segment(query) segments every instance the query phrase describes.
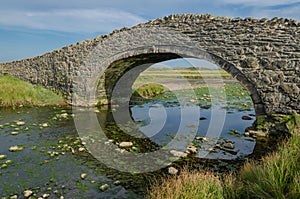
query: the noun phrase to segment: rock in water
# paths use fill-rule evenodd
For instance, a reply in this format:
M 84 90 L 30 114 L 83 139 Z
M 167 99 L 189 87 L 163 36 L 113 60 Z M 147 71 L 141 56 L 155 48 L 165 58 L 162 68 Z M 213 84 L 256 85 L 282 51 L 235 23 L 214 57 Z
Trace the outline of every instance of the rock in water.
M 109 185 L 107 184 L 103 184 L 105 185 L 100 186 L 100 190 L 103 191 L 107 190 L 109 187 Z
M 252 120 L 252 118 L 248 116 L 242 116 L 242 120 Z
M 187 152 L 190 153 L 197 153 L 197 147 L 196 147 L 192 145 L 187 147 Z
M 33 194 L 33 191 L 29 190 L 25 190 L 23 193 L 24 197 L 28 198 L 29 197 Z
M 230 149 L 234 149 L 234 144 L 232 143 L 226 143 L 222 146 L 225 148 Z

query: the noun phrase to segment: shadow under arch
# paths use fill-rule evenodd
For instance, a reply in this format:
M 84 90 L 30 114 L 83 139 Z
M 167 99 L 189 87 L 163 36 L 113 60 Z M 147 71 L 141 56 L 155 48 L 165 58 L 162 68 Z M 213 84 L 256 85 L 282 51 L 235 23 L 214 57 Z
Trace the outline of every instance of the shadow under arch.
M 105 64 L 106 66 L 103 74 L 99 79 L 96 93 L 96 97 L 99 101 L 104 95 L 109 105 L 111 104 L 111 95 L 114 87 L 120 78 L 128 71 L 132 69 L 137 66 L 141 66 L 137 72 L 130 77 L 130 81 L 123 85 L 124 92 L 131 93 L 131 89 L 133 84 L 139 75 L 141 73 L 153 64 L 161 62 L 178 58 L 193 58 L 202 59 L 210 62 L 217 65 L 231 75 L 243 86 L 247 89 L 252 100 L 254 105 L 256 116 L 266 115 L 265 107 L 253 83 L 236 67 L 222 58 L 212 53 L 207 52 L 199 49 L 192 48 L 172 45 L 173 46 L 160 45 L 162 46 L 153 46 L 144 48 L 140 48 L 131 50 L 124 53 L 118 54 L 110 58 L 111 61 Z

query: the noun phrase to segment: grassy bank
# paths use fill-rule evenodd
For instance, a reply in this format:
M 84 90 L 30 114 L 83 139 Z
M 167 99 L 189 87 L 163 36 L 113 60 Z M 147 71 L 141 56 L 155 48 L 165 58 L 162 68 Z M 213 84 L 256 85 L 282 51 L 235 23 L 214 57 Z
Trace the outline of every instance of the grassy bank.
M 221 177 L 218 173 L 199 171 L 188 171 L 184 170 L 180 175 L 160 180 L 154 183 L 148 196 L 148 199 L 167 198 L 173 199 L 180 198 L 259 198 L 267 199 L 272 198 L 300 198 L 300 115 L 295 115 L 293 116 L 288 116 L 289 121 L 284 121 L 291 132 L 291 137 L 283 143 L 280 144 L 278 151 L 272 153 L 264 157 L 262 160 L 258 161 L 253 160 L 246 163 L 238 173 L 234 174 L 226 174 Z
M 9 75 L 0 75 L 0 107 L 8 107 L 31 106 L 37 106 L 46 105 L 59 104 L 64 103 L 62 96 L 56 94 L 50 90 L 46 89 L 39 85 L 33 85 L 27 82 L 20 80 Z

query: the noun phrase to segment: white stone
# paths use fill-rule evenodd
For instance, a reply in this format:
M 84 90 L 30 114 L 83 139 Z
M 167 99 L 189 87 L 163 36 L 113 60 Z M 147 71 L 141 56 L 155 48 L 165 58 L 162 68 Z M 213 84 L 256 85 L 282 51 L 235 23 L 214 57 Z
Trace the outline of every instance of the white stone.
M 9 151 L 14 152 L 23 150 L 23 147 L 21 146 L 11 146 L 9 149 Z
M 0 154 L 0 160 L 6 159 L 8 157 L 6 155 Z
M 14 131 L 9 134 L 13 135 L 18 135 L 20 133 L 18 132 Z
M 133 143 L 131 142 L 122 142 L 118 145 L 121 147 L 125 147 L 124 148 L 128 147 L 132 147 L 133 145 Z
M 109 185 L 107 184 L 103 184 L 105 185 L 100 186 L 100 190 L 103 191 L 107 190 L 109 187 Z
M 46 123 L 41 124 L 42 127 L 48 127 L 48 124 Z
M 82 173 L 81 175 L 81 179 L 85 179 L 87 176 L 87 174 L 86 173 Z
M 18 126 L 22 126 L 25 125 L 25 122 L 21 121 L 17 121 L 16 123 Z
M 178 171 L 177 169 L 173 167 L 169 167 L 168 169 L 168 173 L 174 175 L 175 175 L 179 172 Z
M 25 190 L 23 193 L 24 197 L 28 198 L 29 197 L 33 194 L 33 191 L 29 190 Z

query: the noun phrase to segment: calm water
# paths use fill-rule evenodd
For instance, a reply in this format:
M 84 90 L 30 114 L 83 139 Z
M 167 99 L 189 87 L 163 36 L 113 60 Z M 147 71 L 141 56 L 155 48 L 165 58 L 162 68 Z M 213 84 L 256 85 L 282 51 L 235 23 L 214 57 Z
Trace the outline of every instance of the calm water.
M 41 107 L 39 108 L 5 109 L 0 109 L 0 155 L 7 155 L 0 162 L 0 196 L 5 197 L 17 194 L 21 199 L 24 190 L 31 189 L 37 198 L 45 194 L 50 194 L 50 198 L 58 198 L 62 195 L 66 198 L 142 198 L 145 193 L 145 182 L 166 170 L 142 174 L 119 172 L 104 165 L 87 152 L 78 136 L 73 119 L 71 107 Z M 197 157 L 228 159 L 245 156 L 252 153 L 255 143 L 252 139 L 242 136 L 244 129 L 252 124 L 255 118 L 253 109 L 243 110 L 236 108 L 225 109 L 224 106 L 208 107 L 200 107 L 194 103 L 188 101 L 182 104 L 169 100 L 158 100 L 131 105 L 130 110 L 132 119 L 140 133 L 147 136 L 142 140 L 122 133 L 119 127 L 117 127 L 113 117 L 115 111 L 100 110 L 96 113 L 101 126 L 105 129 L 105 133 L 112 143 L 124 141 L 131 141 L 137 144 L 137 148 L 139 153 L 155 150 L 168 144 L 172 139 L 176 139 L 178 134 L 192 134 L 196 136 L 208 137 L 208 141 L 190 140 L 198 148 Z M 230 140 L 235 144 L 236 155 L 217 148 L 214 153 L 208 153 L 209 149 L 214 147 L 218 142 L 223 143 Z M 11 152 L 9 148 L 17 145 L 23 147 L 22 151 Z M 110 187 L 104 191 L 100 191 L 99 187 L 107 183 Z M 248 116 L 253 120 L 243 120 L 241 116 Z M 219 112 L 225 113 L 225 120 L 223 125 L 222 116 Z M 176 149 L 185 151 L 185 146 Z M 86 178 L 82 179 L 81 174 L 87 174 Z M 234 134 L 228 133 L 232 130 L 236 130 Z M 12 135 L 12 132 L 17 132 L 17 135 Z M 221 132 L 215 132 L 220 128 Z

